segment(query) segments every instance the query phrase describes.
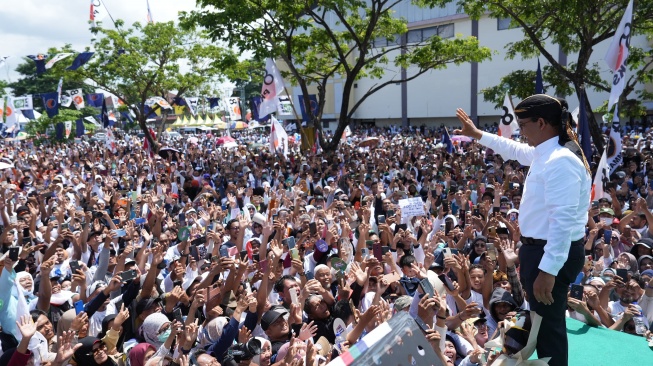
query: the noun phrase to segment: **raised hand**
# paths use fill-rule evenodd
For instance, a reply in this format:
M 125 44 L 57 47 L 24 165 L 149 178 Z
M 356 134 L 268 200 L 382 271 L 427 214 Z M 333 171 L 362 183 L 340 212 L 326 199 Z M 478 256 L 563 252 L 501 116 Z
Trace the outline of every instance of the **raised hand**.
M 23 315 L 20 319 L 20 321 L 16 321 L 16 324 L 23 338 L 31 338 L 35 334 L 36 330 L 36 325 L 33 321 L 31 315 Z

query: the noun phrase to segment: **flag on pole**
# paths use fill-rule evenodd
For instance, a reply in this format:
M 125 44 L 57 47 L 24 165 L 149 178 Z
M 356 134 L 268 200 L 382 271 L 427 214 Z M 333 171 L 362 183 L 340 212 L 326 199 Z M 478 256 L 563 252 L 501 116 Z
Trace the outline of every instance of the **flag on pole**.
M 263 99 L 260 105 L 260 108 L 258 112 L 259 117 L 263 118 L 269 114 L 277 111 L 277 99 L 279 95 L 284 89 L 284 82 L 276 65 L 273 59 L 269 58 L 266 61 L 266 73 L 264 77 L 261 95 Z
M 49 69 L 53 67 L 55 63 L 64 59 L 74 54 L 75 53 L 61 53 L 57 54 L 49 60 L 48 61 L 45 65 L 45 69 Z
M 66 139 L 70 136 L 70 134 L 72 131 L 72 121 L 65 121 L 64 123 L 65 131 L 64 135 Z
M 111 125 L 110 124 L 106 102 L 106 98 L 104 101 L 103 99 L 101 110 L 101 116 L 103 127 L 107 127 Z
M 14 97 L 13 99 L 13 103 L 15 108 L 20 110 L 33 109 L 33 99 L 32 95 L 24 95 L 26 96 Z
M 591 200 L 594 201 L 606 197 L 606 185 L 609 181 L 609 167 L 607 163 L 607 149 L 604 149 L 594 179 L 592 186 L 591 195 Z
M 210 110 L 211 109 L 219 107 L 220 98 L 214 97 L 210 98 L 208 98 L 209 106 Z
M 344 130 L 343 133 L 343 138 L 346 137 L 350 137 L 352 134 L 352 132 L 349 125 L 347 125 Z
M 240 105 L 240 98 L 236 97 L 231 97 L 233 98 L 228 98 L 228 108 L 230 117 L 232 121 L 238 120 L 242 120 L 242 115 Z
M 615 111 L 613 117 L 612 125 L 609 132 L 609 140 L 606 148 L 607 152 L 607 163 L 609 167 L 611 175 L 615 170 L 621 166 L 623 162 L 622 147 L 622 140 L 620 132 L 620 123 L 618 114 L 618 110 L 615 106 Z
M 84 135 L 85 131 L 85 126 L 82 119 L 81 118 L 76 121 L 76 137 L 78 137 L 78 138 Z
M 149 3 L 149 0 L 146 0 L 147 6 L 147 22 L 149 23 L 153 23 L 153 19 Z
M 64 132 L 65 128 L 63 123 L 62 122 L 58 122 L 55 126 L 55 138 L 58 140 L 63 140 L 64 138 Z
M 544 94 L 544 90 L 542 72 L 541 70 L 539 58 L 538 59 L 538 63 L 536 75 L 536 79 L 535 94 Z
M 144 137 L 143 148 L 148 154 L 152 159 L 154 156 L 154 152 L 150 145 L 149 141 L 145 135 Z M 148 132 L 151 136 L 153 141 L 156 141 L 156 134 L 152 128 L 150 128 Z
M 579 103 L 578 130 L 579 143 L 585 157 L 588 162 L 592 161 L 593 151 L 591 145 L 591 137 L 588 118 L 586 113 L 585 92 L 581 91 Z
M 288 155 L 288 136 L 285 130 L 278 120 L 272 116 L 271 120 L 272 124 L 271 126 L 270 141 L 270 151 L 273 153 L 280 151 L 286 156 Z
M 299 100 L 301 101 L 300 105 L 300 109 L 302 116 L 302 120 L 307 122 L 317 115 L 319 108 L 316 94 L 309 94 L 308 96 L 310 108 L 310 115 L 305 109 L 305 103 L 303 95 L 299 95 Z
M 610 45 L 604 59 L 610 68 L 614 73 L 613 77 L 610 97 L 608 103 L 608 112 L 617 101 L 623 91 L 625 84 L 626 63 L 629 53 L 629 48 L 632 31 L 632 22 L 633 0 L 630 0 L 625 12 L 617 29 Z
M 187 97 L 186 99 L 185 97 L 186 104 L 187 104 L 192 115 L 195 116 L 197 115 L 197 111 L 199 98 L 197 97 Z
M 90 20 L 93 26 L 96 26 L 96 22 L 101 21 L 105 18 L 108 13 L 107 13 L 106 9 L 102 3 L 101 0 L 90 0 Z
M 87 63 L 94 54 L 94 52 L 83 52 L 79 54 L 78 54 L 71 66 L 66 69 L 72 71 L 76 70 L 80 67 Z M 95 0 L 98 1 L 100 0 Z
M 8 133 L 18 129 L 15 128 L 18 127 L 18 112 L 14 106 L 13 102 L 13 98 L 9 97 L 7 99 L 6 97 L 5 118 L 6 132 Z
M 34 114 L 34 110 L 32 109 L 26 109 L 21 111 L 21 112 L 23 115 L 23 116 L 30 120 L 35 120 L 36 118 Z
M 112 153 L 116 153 L 117 149 L 117 145 L 112 131 L 111 129 L 107 129 L 106 132 L 106 137 L 105 145 Z
M 454 150 L 454 146 L 447 129 L 445 127 L 445 131 L 443 135 L 443 143 L 446 147 L 446 149 L 447 153 L 452 154 Z
M 58 96 L 58 100 L 60 104 L 62 100 L 62 98 L 61 100 L 62 95 L 63 77 L 61 77 L 58 83 L 57 90 Z
M 61 97 L 60 105 L 64 107 L 70 107 L 73 101 L 71 95 L 70 97 L 69 91 L 63 91 Z
M 77 89 L 67 90 L 66 92 L 70 97 L 77 110 L 79 110 L 85 107 L 85 105 L 83 95 L 83 90 L 81 88 Z
M 58 114 L 59 104 L 59 97 L 57 92 L 52 92 L 46 93 L 41 94 L 41 95 L 48 117 L 52 118 Z
M 517 133 L 519 130 L 519 128 L 510 97 L 507 92 L 502 109 L 503 113 L 500 120 L 499 125 L 498 135 L 506 138 L 511 139 L 513 134 Z
M 38 54 L 36 55 L 28 55 L 27 57 L 34 61 L 36 68 L 36 74 L 39 75 L 45 72 L 46 70 L 45 66 L 45 62 L 46 56 L 42 54 Z
M 92 94 L 87 94 L 86 97 L 87 103 L 88 103 L 90 107 L 95 107 L 97 108 L 102 107 L 103 101 L 104 101 L 104 97 L 103 93 L 94 93 Z

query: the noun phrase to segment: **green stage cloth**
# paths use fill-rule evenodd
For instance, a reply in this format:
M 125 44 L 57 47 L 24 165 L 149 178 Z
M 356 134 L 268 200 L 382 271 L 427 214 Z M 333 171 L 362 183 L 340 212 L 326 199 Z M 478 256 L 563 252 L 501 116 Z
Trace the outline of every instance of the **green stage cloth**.
M 591 327 L 574 319 L 566 318 L 569 349 L 569 366 L 626 366 L 635 365 L 640 366 L 653 365 L 653 349 L 649 348 L 646 338 L 603 328 Z M 531 359 L 537 358 L 536 352 Z

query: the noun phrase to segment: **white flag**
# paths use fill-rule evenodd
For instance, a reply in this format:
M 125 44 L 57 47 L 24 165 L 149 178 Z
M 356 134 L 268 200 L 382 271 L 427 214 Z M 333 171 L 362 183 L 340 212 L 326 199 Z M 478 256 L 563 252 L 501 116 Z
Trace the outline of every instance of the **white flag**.
M 591 198 L 592 202 L 598 200 L 607 196 L 605 184 L 609 182 L 609 167 L 607 161 L 607 149 L 604 149 L 603 153 L 600 160 L 596 173 L 592 187 Z
M 277 111 L 277 98 L 284 89 L 284 82 L 273 59 L 269 58 L 266 61 L 266 74 L 264 77 L 262 89 L 261 93 L 262 99 L 259 109 L 259 118 L 263 118 L 269 114 Z
M 605 150 L 607 150 L 607 163 L 610 169 L 610 174 L 612 174 L 615 170 L 621 166 L 623 162 L 622 149 L 622 140 L 619 129 L 620 129 L 618 113 L 617 108 L 615 108 L 615 113 L 613 119 L 612 127 L 610 129 L 609 137 L 609 141 L 607 146 Z
M 274 116 L 271 116 L 271 121 L 270 146 L 270 152 L 275 153 L 280 150 L 281 150 L 286 157 L 288 154 L 288 136 L 284 128 Z
M 72 130 L 72 121 L 66 121 L 64 122 L 65 132 L 65 138 L 67 139 L 69 136 Z
M 97 21 L 102 21 L 108 14 L 101 0 L 90 0 L 90 20 L 95 27 Z
M 241 120 L 242 118 L 241 110 L 240 105 L 240 98 L 236 97 L 231 97 L 233 98 L 228 98 L 228 108 L 230 117 L 232 121 Z
M 26 96 L 15 97 L 11 98 L 13 99 L 13 104 L 16 109 L 22 110 L 29 109 L 33 109 L 33 100 L 32 95 L 24 95 Z
M 85 107 L 85 104 L 83 95 L 83 91 L 80 87 L 80 89 L 77 89 L 67 90 L 67 93 L 70 95 L 71 99 L 77 110 L 79 110 Z
M 629 54 L 629 48 L 632 31 L 632 22 L 633 0 L 630 0 L 625 12 L 617 29 L 604 59 L 612 71 L 614 72 L 610 97 L 608 104 L 608 111 L 617 102 L 619 97 L 623 91 L 625 84 L 625 75 L 627 70 L 625 64 Z
M 57 54 L 49 60 L 48 61 L 45 65 L 45 68 L 48 69 L 52 68 L 54 65 L 56 63 L 74 54 L 75 53 L 61 53 Z
M 199 98 L 198 97 L 194 97 L 188 98 L 188 96 L 185 100 L 192 115 L 197 115 L 197 111 Z
M 9 97 L 6 102 L 5 117 L 6 132 L 9 133 L 14 131 L 18 126 L 18 112 L 15 108 L 13 102 L 13 98 Z
M 70 97 L 69 91 L 63 91 L 60 98 L 60 105 L 66 107 L 70 107 L 73 101 L 71 95 Z
M 513 134 L 517 133 L 519 131 L 519 127 L 515 113 L 513 109 L 512 103 L 509 97 L 508 93 L 505 95 L 504 104 L 502 108 L 503 111 L 499 123 L 499 135 L 509 139 L 511 139 Z
M 58 100 L 60 104 L 62 100 L 62 94 L 63 78 L 61 77 L 58 83 L 57 91 L 58 93 Z

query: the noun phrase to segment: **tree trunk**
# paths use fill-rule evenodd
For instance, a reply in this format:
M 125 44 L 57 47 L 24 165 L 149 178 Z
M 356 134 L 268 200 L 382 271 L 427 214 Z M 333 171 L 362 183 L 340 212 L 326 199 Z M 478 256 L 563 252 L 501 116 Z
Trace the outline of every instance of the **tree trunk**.
M 338 125 L 333 136 L 331 140 L 323 146 L 323 150 L 327 152 L 332 152 L 336 150 L 338 146 L 343 134 L 345 129 L 350 123 L 350 119 L 345 119 L 341 118 L 338 123 Z

